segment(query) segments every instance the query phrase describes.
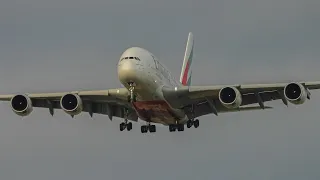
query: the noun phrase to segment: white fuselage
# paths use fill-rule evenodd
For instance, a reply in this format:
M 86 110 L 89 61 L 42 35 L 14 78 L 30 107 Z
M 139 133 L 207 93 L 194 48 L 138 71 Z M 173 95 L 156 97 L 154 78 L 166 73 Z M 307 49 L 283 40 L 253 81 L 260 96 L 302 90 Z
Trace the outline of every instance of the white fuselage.
M 154 114 L 147 117 L 143 117 L 143 115 L 139 115 L 140 118 L 147 121 L 155 122 L 164 124 L 168 124 L 175 123 L 175 121 L 184 122 L 187 120 L 185 113 L 179 109 L 175 109 L 171 108 L 169 104 L 165 100 L 162 93 L 162 86 L 173 87 L 178 87 L 183 85 L 174 78 L 164 65 L 162 65 L 154 55 L 148 51 L 142 48 L 137 47 L 133 47 L 126 50 L 121 56 L 118 65 L 118 77 L 121 83 L 128 89 L 130 88 L 129 83 L 134 83 L 135 89 L 134 91 L 137 96 L 138 101 L 134 106 L 137 111 L 146 109 L 151 111 L 149 114 Z M 170 111 L 166 113 L 162 111 Z

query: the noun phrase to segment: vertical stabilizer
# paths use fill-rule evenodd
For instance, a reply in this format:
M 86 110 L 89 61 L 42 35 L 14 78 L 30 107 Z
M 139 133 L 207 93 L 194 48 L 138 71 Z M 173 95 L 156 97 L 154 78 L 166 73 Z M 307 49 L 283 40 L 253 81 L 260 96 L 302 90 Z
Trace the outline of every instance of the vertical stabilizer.
M 191 78 L 192 74 L 191 67 L 193 55 L 193 47 L 194 43 L 193 34 L 190 32 L 188 36 L 188 38 L 185 51 L 184 59 L 181 71 L 180 80 L 181 83 L 185 86 L 189 86 L 191 83 Z

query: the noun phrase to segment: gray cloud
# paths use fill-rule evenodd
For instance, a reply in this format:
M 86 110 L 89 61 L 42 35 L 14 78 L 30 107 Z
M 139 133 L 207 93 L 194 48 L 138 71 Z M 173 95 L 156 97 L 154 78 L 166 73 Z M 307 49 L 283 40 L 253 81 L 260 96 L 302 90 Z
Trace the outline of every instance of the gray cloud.
M 295 80 L 319 80 L 319 50 L 319 2 L 315 0 L 271 0 L 267 1 L 259 0 L 176 1 L 114 0 L 107 1 L 63 0 L 49 1 L 30 0 L 0 1 L 0 93 L 21 92 L 43 92 L 82 89 L 95 89 L 112 88 L 121 86 L 117 79 L 116 65 L 121 52 L 131 46 L 142 46 L 154 53 L 178 78 L 184 52 L 184 47 L 188 32 L 192 31 L 195 36 L 195 54 L 193 67 L 193 84 L 197 85 L 260 82 L 279 82 Z M 121 121 L 116 118 L 112 123 L 104 116 L 96 115 L 93 120 L 85 113 L 74 119 L 59 111 L 51 118 L 47 109 L 36 109 L 29 117 L 21 118 L 12 113 L 7 103 L 1 103 L 0 140 L 0 174 L 3 179 L 122 179 L 128 178 L 133 179 L 200 179 L 319 179 L 319 132 L 318 107 L 319 91 L 314 91 L 312 100 L 302 106 L 285 108 L 280 102 L 269 103 L 276 109 L 263 111 L 224 114 L 217 117 L 210 115 L 200 118 L 201 124 L 199 129 L 192 129 L 179 133 L 169 133 L 167 128 L 159 127 L 156 134 L 140 135 L 139 128 L 140 124 L 135 124 L 133 132 L 118 132 L 118 126 Z

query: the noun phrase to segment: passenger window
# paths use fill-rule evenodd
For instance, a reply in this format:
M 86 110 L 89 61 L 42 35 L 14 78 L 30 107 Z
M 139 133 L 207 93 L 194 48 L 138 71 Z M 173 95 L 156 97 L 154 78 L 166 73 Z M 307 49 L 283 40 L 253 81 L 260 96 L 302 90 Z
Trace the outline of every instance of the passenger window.
M 125 57 L 125 59 L 128 59 L 128 57 Z
M 158 69 L 158 63 L 153 55 L 151 55 L 154 61 L 156 69 Z
M 153 58 L 154 64 L 156 67 L 156 69 L 158 69 L 158 65 L 156 60 L 154 59 Z

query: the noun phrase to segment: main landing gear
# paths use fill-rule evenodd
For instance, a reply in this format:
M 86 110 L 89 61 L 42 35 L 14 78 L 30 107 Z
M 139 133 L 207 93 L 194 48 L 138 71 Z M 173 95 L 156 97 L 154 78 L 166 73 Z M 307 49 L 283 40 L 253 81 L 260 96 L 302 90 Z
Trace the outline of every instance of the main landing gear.
M 169 127 L 169 131 L 172 132 L 176 131 L 176 130 L 180 131 L 184 131 L 184 124 L 170 124 Z
M 176 130 L 180 131 L 184 131 L 184 124 L 170 124 L 169 127 L 169 131 L 171 132 L 175 132 Z M 191 128 L 193 126 L 196 128 L 200 127 L 199 126 L 199 120 L 197 119 L 195 120 L 188 120 L 187 123 L 187 128 Z
M 180 131 L 184 131 L 184 124 L 179 124 L 178 120 L 177 122 L 176 120 L 176 124 L 170 124 L 169 127 L 169 131 L 172 132 L 176 131 L 176 130 Z
M 132 129 L 132 123 L 130 122 L 122 122 L 120 125 L 120 131 L 122 131 L 126 129 L 129 131 L 133 130 Z
M 141 133 L 147 133 L 149 131 L 151 133 L 157 132 L 156 131 L 156 126 L 155 125 L 151 125 L 149 122 L 148 125 L 142 125 L 141 128 Z
M 199 126 L 199 120 L 197 119 L 195 120 L 188 120 L 187 123 L 187 128 L 191 128 L 193 126 L 196 128 L 200 127 Z
M 133 130 L 132 129 L 132 123 L 127 121 L 129 120 L 127 119 L 128 115 L 129 114 L 128 109 L 123 110 L 125 111 L 125 121 L 120 124 L 120 131 L 122 131 L 126 129 L 129 131 Z
M 199 126 L 199 120 L 198 119 L 194 119 L 193 117 L 195 117 L 195 107 L 193 104 L 191 107 L 192 118 L 190 119 L 187 121 L 187 128 L 191 128 L 193 126 L 196 128 L 200 127 Z

